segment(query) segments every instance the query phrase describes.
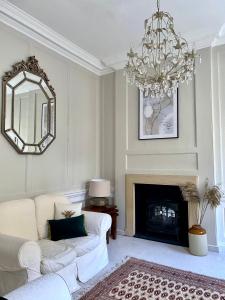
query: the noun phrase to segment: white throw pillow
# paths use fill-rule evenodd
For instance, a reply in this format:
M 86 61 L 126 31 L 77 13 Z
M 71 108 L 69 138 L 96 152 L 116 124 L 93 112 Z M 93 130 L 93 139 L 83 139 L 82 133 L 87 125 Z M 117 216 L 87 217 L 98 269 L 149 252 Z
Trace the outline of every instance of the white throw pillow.
M 81 216 L 82 203 L 75 203 L 69 204 L 55 203 L 55 218 L 56 220 L 65 218 L 66 217 L 65 215 L 66 213 L 71 214 L 72 214 L 71 217 Z

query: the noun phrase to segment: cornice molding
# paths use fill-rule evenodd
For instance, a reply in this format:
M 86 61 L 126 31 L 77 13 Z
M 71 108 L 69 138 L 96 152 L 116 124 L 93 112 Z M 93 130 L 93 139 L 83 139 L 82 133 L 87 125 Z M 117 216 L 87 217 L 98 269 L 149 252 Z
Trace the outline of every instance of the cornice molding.
M 225 43 L 225 23 L 224 23 L 220 30 L 218 34 L 215 38 L 212 44 L 214 48 L 215 47 L 217 46 L 224 45 Z
M 113 72 L 113 70 L 104 65 L 99 59 L 94 56 L 70 41 L 47 26 L 38 20 L 17 7 L 6 0 L 0 0 L 0 22 L 1 22 L 16 30 L 20 32 L 41 44 L 47 47 L 66 58 L 76 63 L 99 76 L 107 74 Z
M 102 76 L 124 68 L 126 61 L 126 55 L 125 53 L 107 58 L 102 61 L 78 46 L 38 20 L 6 0 L 0 0 L 0 21 L 10 27 L 34 40 L 64 57 L 88 70 L 99 76 Z M 219 34 L 209 35 L 205 32 L 192 33 L 188 34 L 190 43 L 194 43 L 197 50 L 209 47 L 213 47 L 225 43 L 224 30 L 225 32 L 225 24 L 220 30 Z

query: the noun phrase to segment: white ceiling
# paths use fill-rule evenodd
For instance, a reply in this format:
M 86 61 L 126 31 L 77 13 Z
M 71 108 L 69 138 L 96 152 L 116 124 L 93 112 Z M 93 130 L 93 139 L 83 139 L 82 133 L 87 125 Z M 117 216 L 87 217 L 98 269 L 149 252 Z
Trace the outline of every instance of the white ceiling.
M 91 54 L 105 62 L 109 65 L 112 65 L 118 61 L 123 60 L 125 54 L 130 46 L 138 47 L 144 32 L 144 19 L 150 16 L 156 9 L 156 0 L 40 0 L 36 1 L 26 0 L 8 0 L 10 2 L 34 17 L 60 34 Z M 182 33 L 188 40 L 195 41 L 208 40 L 212 41 L 214 37 L 218 34 L 222 26 L 225 22 L 225 0 L 161 0 L 161 8 L 171 13 L 174 18 L 176 31 Z

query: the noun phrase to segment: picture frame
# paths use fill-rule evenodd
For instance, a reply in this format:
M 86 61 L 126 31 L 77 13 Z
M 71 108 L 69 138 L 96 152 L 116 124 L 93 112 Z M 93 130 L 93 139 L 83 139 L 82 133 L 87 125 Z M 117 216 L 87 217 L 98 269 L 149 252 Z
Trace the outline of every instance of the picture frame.
M 145 140 L 168 139 L 175 139 L 179 137 L 178 111 L 178 102 L 179 92 L 177 88 L 176 93 L 170 97 L 165 95 L 163 98 L 152 98 L 149 96 L 145 97 L 143 92 L 139 90 L 139 115 L 138 138 L 140 140 Z

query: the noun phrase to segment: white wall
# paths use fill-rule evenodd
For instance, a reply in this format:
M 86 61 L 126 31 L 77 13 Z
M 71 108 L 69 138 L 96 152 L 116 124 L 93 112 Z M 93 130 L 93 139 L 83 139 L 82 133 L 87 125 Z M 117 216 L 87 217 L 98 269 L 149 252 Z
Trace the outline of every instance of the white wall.
M 115 100 L 115 74 L 113 73 L 101 77 L 101 129 L 100 133 L 101 139 L 101 177 L 105 178 L 111 181 L 112 189 L 113 193 L 113 188 L 115 184 Z
M 72 190 L 77 191 L 85 188 L 86 181 L 94 177 L 99 176 L 100 170 L 100 78 L 92 73 L 65 59 L 48 49 L 36 43 L 4 25 L 0 25 L 1 54 L 0 57 L 0 74 L 4 75 L 4 72 L 10 70 L 13 64 L 34 54 L 39 61 L 40 65 L 46 72 L 56 92 L 57 114 L 56 125 L 57 123 L 56 138 L 54 142 L 44 154 L 39 156 L 25 155 L 20 155 L 16 152 L 2 135 L 0 135 L 0 201 L 16 198 L 31 196 L 37 194 L 54 191 L 67 191 Z
M 52 191 L 75 191 L 84 189 L 87 181 L 91 178 L 101 176 L 111 180 L 115 190 L 115 198 L 120 211 L 119 222 L 119 228 L 122 232 L 125 227 L 125 173 L 133 173 L 198 175 L 201 189 L 207 176 L 212 183 L 224 182 L 224 176 L 223 172 L 225 165 L 223 158 L 225 154 L 225 122 L 222 117 L 225 112 L 225 85 L 222 81 L 225 77 L 225 47 L 209 48 L 201 50 L 202 64 L 197 65 L 196 79 L 188 86 L 184 85 L 180 88 L 179 97 L 179 138 L 170 140 L 138 141 L 138 92 L 136 88 L 127 86 L 122 70 L 100 78 L 4 25 L 0 25 L 1 52 L 0 59 L 0 71 L 2 75 L 11 68 L 12 64 L 31 55 L 35 55 L 50 78 L 50 82 L 56 90 L 57 102 L 57 138 L 48 150 L 41 156 L 18 155 L 1 134 L 0 137 L 0 201 L 29 196 Z M 224 221 L 225 206 L 216 211 L 209 211 L 204 225 L 207 229 L 209 237 L 209 244 L 215 248 L 220 244 L 225 246 Z
M 214 151 L 215 177 L 215 181 L 222 184 L 223 191 L 225 191 L 225 131 L 225 46 L 220 46 L 212 49 L 213 58 L 212 61 L 212 80 L 213 110 L 213 117 Z M 225 252 L 225 199 L 223 199 L 221 206 L 217 210 L 216 214 L 217 218 L 217 242 L 221 250 Z
M 196 75 L 195 79 L 189 85 L 183 84 L 179 90 L 179 139 L 151 140 L 146 140 L 142 141 L 138 140 L 138 90 L 134 87 L 128 86 L 122 70 L 116 72 L 115 79 L 115 198 L 120 211 L 119 222 L 119 230 L 124 231 L 125 225 L 125 173 L 132 173 L 157 174 L 199 175 L 199 186 L 201 191 L 206 178 L 209 178 L 210 182 L 214 184 L 214 151 L 213 128 L 212 95 L 212 52 L 210 48 L 199 51 L 202 58 L 202 63 L 197 65 Z M 217 249 L 216 220 L 216 213 L 213 211 L 208 211 L 204 225 L 208 231 L 209 243 L 212 249 Z M 105 82 L 105 91 L 110 86 L 109 82 Z

